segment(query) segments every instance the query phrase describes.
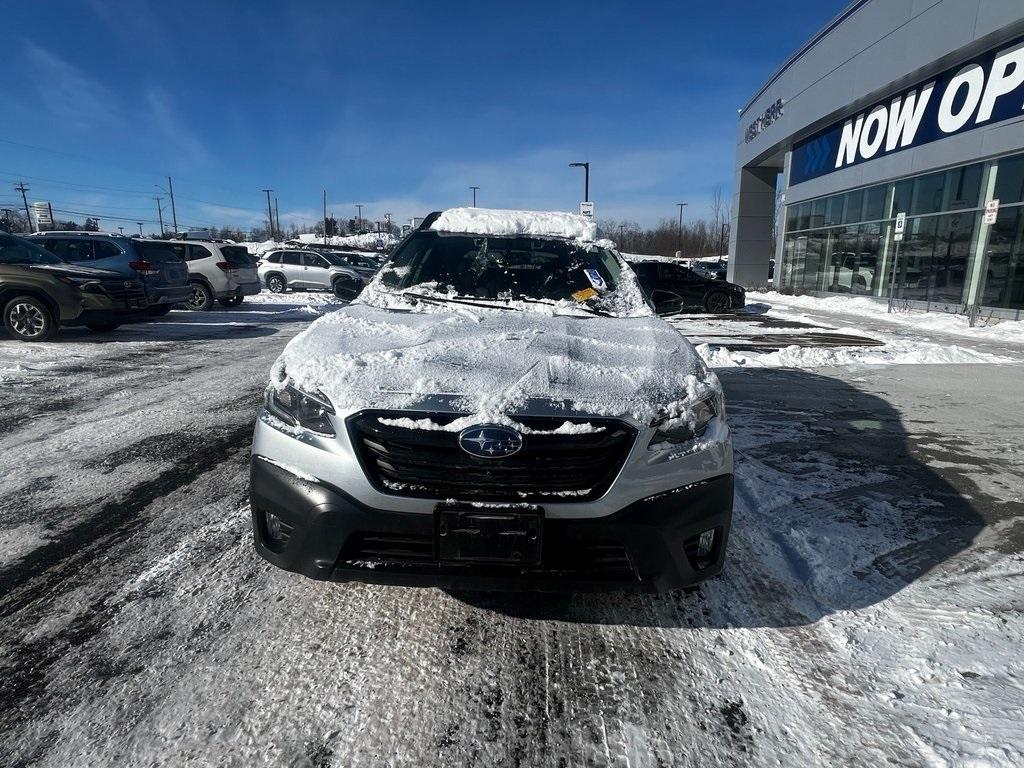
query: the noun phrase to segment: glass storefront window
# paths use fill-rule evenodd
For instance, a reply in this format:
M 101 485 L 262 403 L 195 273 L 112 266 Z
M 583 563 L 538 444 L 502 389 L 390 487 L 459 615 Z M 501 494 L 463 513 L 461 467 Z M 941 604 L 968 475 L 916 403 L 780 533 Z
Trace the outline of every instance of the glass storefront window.
M 882 185 L 867 189 L 865 196 L 864 214 L 863 221 L 877 221 L 888 218 L 887 212 L 885 209 L 885 205 L 888 192 L 888 185 Z
M 856 190 L 846 194 L 846 198 L 842 216 L 842 223 L 847 224 L 859 222 L 863 220 L 863 206 L 864 194 L 863 190 Z
M 948 175 L 946 183 L 947 197 L 941 210 L 955 210 L 972 209 L 978 207 L 983 167 L 980 163 L 948 171 Z
M 796 290 L 887 296 L 893 282 L 893 296 L 926 302 L 963 305 L 977 295 L 984 306 L 1024 309 L 1024 154 L 986 163 L 978 163 L 810 200 L 787 206 L 783 264 L 780 270 L 780 286 Z M 988 165 L 995 174 L 995 195 L 1002 203 L 996 226 L 981 232 L 982 190 Z M 905 240 L 897 247 L 893 237 L 893 219 L 899 211 L 909 214 Z M 978 247 L 988 239 L 986 268 L 979 263 Z M 968 285 L 977 278 L 979 286 Z
M 946 172 L 939 172 L 920 177 L 914 181 L 914 185 L 909 213 L 915 215 L 941 212 L 946 178 Z
M 1001 208 L 996 224 L 992 227 L 987 255 L 986 272 L 982 303 L 987 306 L 1015 309 L 1024 309 L 1024 206 L 1015 206 L 1008 208 Z
M 994 194 L 992 199 L 999 199 L 1002 205 L 1024 202 L 1024 154 L 1004 159 L 999 161 Z

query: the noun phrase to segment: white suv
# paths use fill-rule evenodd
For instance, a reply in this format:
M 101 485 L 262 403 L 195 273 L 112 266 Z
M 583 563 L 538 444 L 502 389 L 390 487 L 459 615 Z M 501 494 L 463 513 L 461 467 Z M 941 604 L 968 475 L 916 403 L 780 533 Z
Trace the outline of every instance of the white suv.
M 260 258 L 258 269 L 259 277 L 271 292 L 281 293 L 289 289 L 302 290 L 332 290 L 339 299 L 352 300 L 361 292 L 368 281 L 336 256 L 308 250 L 279 250 L 269 252 Z
M 245 296 L 260 294 L 261 286 L 255 262 L 244 246 L 212 241 L 178 240 L 162 241 L 152 241 L 173 250 L 186 262 L 192 293 L 182 306 L 190 310 L 205 311 L 211 308 L 215 300 L 225 307 L 234 307 L 242 303 Z

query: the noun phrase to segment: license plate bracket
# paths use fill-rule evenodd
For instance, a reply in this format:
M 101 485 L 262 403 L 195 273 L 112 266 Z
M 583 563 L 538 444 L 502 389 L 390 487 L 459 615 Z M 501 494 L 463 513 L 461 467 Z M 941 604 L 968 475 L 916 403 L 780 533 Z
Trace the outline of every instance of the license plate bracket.
M 469 505 L 442 505 L 435 510 L 435 546 L 439 562 L 446 563 L 470 563 L 504 565 L 526 565 L 535 566 L 541 564 L 544 519 L 543 510 L 538 507 L 476 507 Z

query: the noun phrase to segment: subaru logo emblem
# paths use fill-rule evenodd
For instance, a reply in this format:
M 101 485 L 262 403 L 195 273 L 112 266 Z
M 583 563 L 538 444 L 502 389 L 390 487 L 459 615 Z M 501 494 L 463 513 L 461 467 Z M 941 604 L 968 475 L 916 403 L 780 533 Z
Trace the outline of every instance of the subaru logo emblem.
M 472 456 L 480 458 L 502 458 L 512 456 L 522 448 L 522 436 L 515 429 L 501 425 L 485 424 L 475 425 L 464 430 L 459 434 L 458 443 L 462 451 Z

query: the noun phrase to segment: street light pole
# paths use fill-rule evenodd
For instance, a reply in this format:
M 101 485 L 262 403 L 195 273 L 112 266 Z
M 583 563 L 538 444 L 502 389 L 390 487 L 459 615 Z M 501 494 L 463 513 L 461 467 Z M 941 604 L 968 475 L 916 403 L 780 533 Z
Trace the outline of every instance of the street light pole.
M 157 206 L 161 237 L 163 237 L 165 233 L 163 224 L 162 213 L 161 197 L 158 196 L 153 198 L 155 199 Z
M 361 204 L 356 204 L 357 210 L 357 218 L 356 225 L 357 233 L 362 227 L 362 216 L 361 211 L 364 206 Z
M 679 210 L 679 214 L 677 234 L 677 247 L 676 252 L 678 257 L 682 256 L 681 244 L 682 232 L 683 210 L 688 204 L 686 203 L 677 203 Z
M 590 162 L 575 162 L 569 164 L 569 167 L 580 167 L 584 168 L 585 174 L 585 191 L 584 202 L 589 202 L 589 178 Z
M 274 190 L 270 189 L 263 189 L 267 197 L 269 232 L 269 236 L 270 240 L 275 240 L 274 233 L 274 224 L 273 211 L 271 204 L 270 193 Z
M 172 217 L 175 235 L 178 233 L 178 227 L 176 217 L 176 210 L 172 178 L 168 175 L 168 189 L 172 207 Z
M 472 207 L 476 208 L 477 202 L 477 191 L 481 188 L 478 186 L 472 186 L 468 187 L 472 190 L 472 196 L 473 198 Z
M 137 222 L 137 224 L 139 228 L 139 234 L 141 238 L 143 235 L 143 222 Z

